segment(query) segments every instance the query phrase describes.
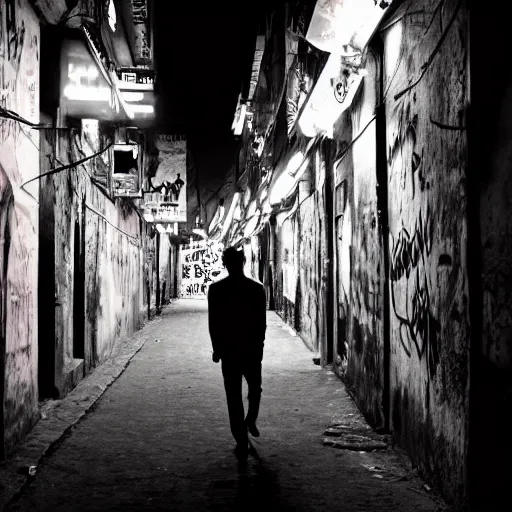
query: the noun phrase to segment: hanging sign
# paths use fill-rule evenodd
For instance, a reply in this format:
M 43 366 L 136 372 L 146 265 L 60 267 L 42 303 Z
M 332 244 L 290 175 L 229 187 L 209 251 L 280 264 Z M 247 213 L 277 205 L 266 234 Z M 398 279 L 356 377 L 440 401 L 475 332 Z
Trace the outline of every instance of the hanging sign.
M 114 197 L 134 197 L 138 198 L 142 197 L 142 178 L 141 174 L 142 164 L 142 158 L 137 144 L 114 144 L 114 164 L 112 168 L 111 180 Z

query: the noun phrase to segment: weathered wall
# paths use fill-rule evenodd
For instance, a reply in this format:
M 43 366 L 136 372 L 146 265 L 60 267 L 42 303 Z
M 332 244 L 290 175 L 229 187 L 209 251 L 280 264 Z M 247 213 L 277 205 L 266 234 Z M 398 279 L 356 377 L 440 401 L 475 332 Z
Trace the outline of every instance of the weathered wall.
M 170 301 L 172 283 L 173 271 L 171 267 L 171 243 L 169 235 L 161 235 L 160 238 L 159 271 L 159 278 L 160 284 L 159 288 L 160 292 L 160 307 L 166 304 Z
M 376 122 L 372 120 L 377 102 L 377 89 L 379 81 L 378 60 L 369 52 L 365 67 L 368 73 L 351 109 L 353 137 L 362 134 L 350 150 L 353 164 L 352 215 L 352 255 L 350 277 L 349 353 L 347 373 L 347 383 L 352 388 L 361 410 L 374 426 L 383 426 L 384 422 L 383 401 L 384 385 L 384 341 L 383 318 L 384 271 L 382 246 L 378 216 L 377 191 L 377 153 Z
M 321 307 L 319 293 L 321 274 L 321 244 L 320 235 L 321 223 L 320 214 L 317 203 L 319 193 L 315 193 L 303 202 L 299 209 L 300 234 L 299 255 L 299 297 L 298 318 L 297 322 L 300 335 L 310 349 L 315 351 L 319 350 L 320 323 Z
M 29 430 L 37 418 L 37 322 L 37 275 L 38 205 L 33 196 L 37 196 L 37 185 L 28 184 L 25 191 L 19 187 L 26 181 L 39 174 L 39 133 L 14 120 L 5 119 L 0 110 L 0 242 L 2 250 L 0 257 L 0 312 L 0 380 L 1 420 L 0 434 L 0 456 L 11 449 L 16 442 Z M 0 107 L 13 111 L 32 122 L 39 123 L 39 22 L 27 0 L 9 0 L 0 4 Z
M 118 339 L 131 335 L 140 325 L 139 266 L 139 217 L 133 212 L 123 212 L 98 192 L 94 190 L 86 204 L 85 221 L 85 234 L 86 246 L 85 261 L 86 283 L 86 342 L 90 344 L 93 363 L 101 362 L 109 356 Z
M 288 217 L 283 220 L 276 221 L 275 242 L 276 259 L 273 263 L 273 276 L 274 306 L 276 311 L 281 317 L 285 321 L 293 327 L 297 328 L 296 322 L 298 318 L 297 309 L 300 299 L 298 295 L 298 287 L 299 277 L 298 266 L 299 248 L 294 242 L 299 233 L 298 212 L 292 213 L 280 214 Z
M 441 488 L 448 499 L 460 502 L 465 497 L 467 439 L 469 352 L 468 288 L 466 262 L 467 222 L 466 196 L 467 138 L 463 128 L 468 101 L 468 75 L 467 56 L 468 18 L 465 4 L 454 0 L 445 1 L 440 10 L 436 1 L 418 0 L 401 7 L 413 12 L 435 13 L 431 15 L 407 15 L 384 33 L 386 106 L 390 244 L 391 332 L 391 378 L 392 426 L 396 439 L 409 453 L 414 461 Z M 446 38 L 433 59 L 428 60 L 444 33 Z M 417 84 L 400 96 L 411 83 Z
M 43 396 L 64 395 L 93 367 L 107 358 L 118 340 L 131 334 L 139 327 L 142 315 L 141 274 L 140 220 L 131 207 L 121 199 L 114 201 L 89 180 L 96 162 L 89 160 L 85 165 L 41 179 L 41 236 L 45 243 L 41 245 L 41 273 L 54 276 L 54 283 L 46 283 L 47 287 L 40 291 L 40 297 L 50 304 L 55 300 L 54 327 L 48 325 L 45 338 L 41 344 L 41 361 L 47 361 L 54 369 L 39 380 Z M 45 167 L 57 167 L 59 162 L 76 161 L 84 155 L 90 155 L 106 145 L 106 138 L 98 133 L 90 133 L 95 124 L 87 128 L 87 139 L 96 143 L 86 142 L 85 132 L 62 132 L 58 141 L 58 159 L 47 160 Z
M 334 220 L 334 263 L 333 282 L 335 298 L 334 318 L 335 326 L 335 352 L 334 357 L 335 369 L 339 376 L 345 379 L 348 367 L 348 361 L 354 348 L 353 344 L 349 344 L 350 334 L 349 330 L 351 314 L 351 265 L 353 193 L 353 164 L 352 151 L 344 151 L 353 137 L 352 124 L 352 117 L 348 111 L 343 114 L 335 125 L 334 136 L 336 141 L 338 158 L 335 162 L 334 171 L 334 204 L 333 208 Z

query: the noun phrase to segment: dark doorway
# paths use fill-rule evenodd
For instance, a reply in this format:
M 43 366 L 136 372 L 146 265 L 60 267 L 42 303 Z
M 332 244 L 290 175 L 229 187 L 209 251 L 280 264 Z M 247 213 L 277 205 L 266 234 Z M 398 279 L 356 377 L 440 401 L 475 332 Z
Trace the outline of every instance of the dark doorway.
M 78 219 L 75 223 L 74 236 L 74 265 L 73 310 L 73 357 L 76 359 L 84 359 L 85 349 L 85 338 L 84 334 L 85 324 L 85 283 L 83 235 L 82 228 Z

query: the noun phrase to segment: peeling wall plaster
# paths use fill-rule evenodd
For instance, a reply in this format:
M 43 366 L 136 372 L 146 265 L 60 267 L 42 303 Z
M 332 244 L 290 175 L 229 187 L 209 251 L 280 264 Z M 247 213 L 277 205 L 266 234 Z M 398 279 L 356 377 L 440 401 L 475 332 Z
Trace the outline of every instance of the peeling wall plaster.
M 7 452 L 29 430 L 37 418 L 37 267 L 38 213 L 37 201 L 20 188 L 21 184 L 39 173 L 39 136 L 37 131 L 32 130 L 16 121 L 0 117 L 0 217 L 2 221 L 2 231 L 0 237 L 2 251 L 2 319 L 0 347 L 3 353 L 0 363 L 4 366 L 0 371 L 4 389 L 3 406 L 5 437 L 4 443 Z M 35 123 L 39 122 L 39 22 L 27 0 L 9 0 L 0 4 L 0 105 L 17 113 Z M 37 195 L 37 186 L 29 185 L 26 190 Z

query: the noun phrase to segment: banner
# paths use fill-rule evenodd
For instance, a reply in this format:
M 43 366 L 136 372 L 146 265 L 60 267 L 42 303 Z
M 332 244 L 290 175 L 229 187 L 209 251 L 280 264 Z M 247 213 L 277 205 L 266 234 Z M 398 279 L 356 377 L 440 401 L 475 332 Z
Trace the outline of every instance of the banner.
M 145 197 L 145 207 L 152 211 L 155 222 L 165 223 L 170 222 L 187 222 L 187 174 L 186 157 L 187 153 L 186 138 L 181 135 L 158 134 L 156 144 L 159 154 L 159 165 L 152 183 L 155 191 Z
M 206 299 L 210 284 L 227 276 L 227 272 L 222 263 L 222 254 L 224 247 L 223 243 L 209 241 L 205 241 L 189 245 L 184 245 L 180 246 L 180 269 L 181 275 L 180 298 L 187 298 Z

